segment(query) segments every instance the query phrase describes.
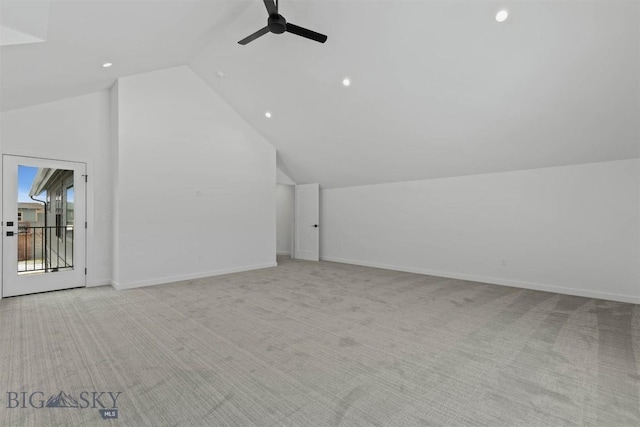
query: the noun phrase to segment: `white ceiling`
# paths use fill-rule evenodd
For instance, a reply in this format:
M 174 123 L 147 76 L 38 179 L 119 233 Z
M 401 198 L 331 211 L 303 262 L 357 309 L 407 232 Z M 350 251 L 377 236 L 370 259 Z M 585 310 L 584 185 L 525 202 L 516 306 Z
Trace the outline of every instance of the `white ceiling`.
M 0 45 L 7 45 L 42 42 L 46 40 L 50 2 L 49 0 L 34 0 L 32 1 L 4 1 L 0 2 Z
M 3 111 L 83 94 L 107 88 L 119 77 L 185 64 L 197 54 L 227 22 L 233 21 L 251 2 L 234 0 L 190 0 L 174 1 L 142 0 L 51 0 L 48 9 L 48 25 L 45 25 L 46 35 L 42 43 L 0 46 L 0 71 L 1 107 Z M 35 16 L 47 2 L 35 0 L 2 0 L 2 21 L 6 21 L 9 11 L 14 18 L 4 25 L 18 24 L 21 28 L 13 28 L 28 33 L 32 32 Z M 114 66 L 108 69 L 101 68 L 104 62 L 112 62 Z M 32 17 L 30 21 L 20 20 L 23 16 Z
M 244 47 L 236 42 L 266 24 L 266 13 L 262 1 L 52 1 L 47 42 L 30 45 L 1 47 L 2 101 L 4 110 L 101 89 L 110 85 L 115 77 L 187 63 L 228 103 L 278 149 L 280 167 L 297 182 L 319 182 L 324 188 L 576 164 L 638 157 L 640 136 L 640 10 L 638 1 L 381 1 L 281 0 L 280 11 L 287 20 L 330 36 L 324 45 L 287 34 L 265 36 Z M 501 25 L 493 16 L 503 6 L 510 10 L 510 19 Z M 346 75 L 354 81 L 350 88 L 340 85 Z M 115 62 L 107 71 L 100 67 L 103 61 Z M 264 117 L 266 109 L 273 113 L 271 120 Z M 224 78 L 217 78 L 216 71 L 224 71 Z

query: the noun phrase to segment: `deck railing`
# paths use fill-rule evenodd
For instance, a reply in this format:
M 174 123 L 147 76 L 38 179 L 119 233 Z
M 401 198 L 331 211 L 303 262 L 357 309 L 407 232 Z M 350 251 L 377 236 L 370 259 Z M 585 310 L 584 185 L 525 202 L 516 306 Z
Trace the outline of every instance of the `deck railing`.
M 56 272 L 62 269 L 73 269 L 74 233 L 73 226 L 60 227 L 52 226 L 33 226 L 26 224 L 20 223 L 18 229 L 18 273 L 47 272 Z

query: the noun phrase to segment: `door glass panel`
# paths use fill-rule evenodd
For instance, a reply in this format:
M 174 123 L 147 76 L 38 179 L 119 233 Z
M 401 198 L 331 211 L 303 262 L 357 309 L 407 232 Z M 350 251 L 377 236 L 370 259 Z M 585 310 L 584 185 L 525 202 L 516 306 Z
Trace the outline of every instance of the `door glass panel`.
M 74 170 L 41 168 L 19 165 L 18 170 L 18 247 L 18 274 L 41 274 L 73 269 L 74 262 Z

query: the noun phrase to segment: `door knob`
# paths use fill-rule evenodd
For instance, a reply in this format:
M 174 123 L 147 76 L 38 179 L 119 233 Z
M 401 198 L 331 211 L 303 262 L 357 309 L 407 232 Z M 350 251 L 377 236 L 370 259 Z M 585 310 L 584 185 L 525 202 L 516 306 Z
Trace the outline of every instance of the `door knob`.
M 312 227 L 317 228 L 320 226 L 318 224 L 314 224 L 313 226 L 312 224 Z

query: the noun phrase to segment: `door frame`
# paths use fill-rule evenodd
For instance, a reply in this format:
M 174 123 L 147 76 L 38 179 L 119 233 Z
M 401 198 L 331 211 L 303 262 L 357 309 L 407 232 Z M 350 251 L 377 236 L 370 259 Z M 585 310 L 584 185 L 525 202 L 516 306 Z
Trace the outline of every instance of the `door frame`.
M 84 223 L 83 249 L 82 253 L 83 265 L 79 268 L 84 268 L 83 277 L 83 284 L 78 286 L 73 286 L 67 289 L 87 287 L 88 246 L 89 230 L 88 226 L 89 216 L 89 187 L 88 182 L 89 166 L 89 162 L 84 160 L 66 159 L 62 159 L 50 157 L 42 157 L 30 154 L 25 155 L 7 152 L 9 153 L 0 153 L 0 189 L 4 189 L 5 184 L 4 179 L 4 157 L 12 157 L 26 159 L 32 159 L 36 161 L 48 161 L 78 164 L 84 166 L 84 172 L 83 176 L 85 185 L 83 186 L 84 196 Z M 9 297 L 4 297 L 4 289 L 5 285 L 4 276 L 5 275 L 4 242 L 6 228 L 4 214 L 4 197 L 0 197 L 0 229 L 2 233 L 2 239 L 0 242 L 0 299 Z
M 294 258 L 315 261 L 320 261 L 320 228 L 321 224 L 320 219 L 320 187 L 318 183 L 311 183 L 309 184 L 296 184 L 294 194 L 294 243 L 293 250 Z M 298 239 L 299 235 L 298 230 L 299 214 L 298 210 L 299 200 L 299 191 L 304 187 L 315 187 L 316 189 L 318 198 L 317 203 L 317 221 L 316 225 L 317 233 L 317 259 L 312 259 L 301 257 L 299 255 Z

